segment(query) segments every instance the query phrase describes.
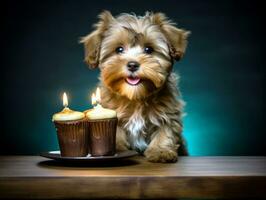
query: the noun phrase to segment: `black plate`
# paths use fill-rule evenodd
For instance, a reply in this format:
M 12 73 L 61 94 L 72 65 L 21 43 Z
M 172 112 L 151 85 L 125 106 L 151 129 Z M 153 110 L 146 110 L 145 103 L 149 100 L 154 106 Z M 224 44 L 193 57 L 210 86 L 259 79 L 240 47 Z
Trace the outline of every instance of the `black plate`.
M 111 156 L 106 156 L 92 157 L 90 154 L 86 157 L 61 157 L 60 152 L 61 151 L 54 151 L 44 152 L 40 154 L 41 156 L 59 161 L 63 161 L 80 162 L 94 162 L 109 161 L 118 160 L 131 157 L 139 154 L 137 152 L 128 150 L 128 151 L 117 152 L 115 155 Z

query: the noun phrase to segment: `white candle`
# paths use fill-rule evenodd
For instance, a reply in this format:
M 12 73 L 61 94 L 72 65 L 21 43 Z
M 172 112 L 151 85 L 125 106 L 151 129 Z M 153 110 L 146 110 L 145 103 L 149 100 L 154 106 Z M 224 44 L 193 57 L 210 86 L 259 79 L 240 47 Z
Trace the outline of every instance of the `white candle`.
M 64 109 L 60 112 L 53 115 L 52 120 L 53 121 L 64 121 L 79 120 L 84 118 L 85 116 L 85 114 L 81 112 L 70 110 L 72 109 L 68 108 L 68 101 L 66 93 L 64 93 L 63 96 L 63 101 Z
M 94 120 L 99 119 L 104 119 L 113 118 L 117 117 L 117 114 L 115 110 L 107 109 L 108 108 L 103 108 L 100 103 L 101 99 L 100 93 L 100 89 L 98 88 L 97 88 L 96 92 L 96 96 L 93 92 L 91 99 L 92 101 L 92 106 L 93 104 L 94 108 L 87 111 L 86 110 L 86 115 L 88 119 Z

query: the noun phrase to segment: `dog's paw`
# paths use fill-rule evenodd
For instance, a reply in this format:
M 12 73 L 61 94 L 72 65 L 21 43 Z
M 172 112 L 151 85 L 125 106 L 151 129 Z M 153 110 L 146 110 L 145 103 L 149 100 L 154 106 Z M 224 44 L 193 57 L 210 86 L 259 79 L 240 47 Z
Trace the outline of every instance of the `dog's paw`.
M 125 142 L 123 142 L 119 141 L 121 142 L 116 142 L 116 151 L 125 151 L 129 150 L 129 144 Z
M 116 151 L 126 151 L 130 149 L 125 145 L 118 144 L 117 146 L 116 144 Z
M 177 162 L 178 158 L 177 152 L 173 150 L 169 149 L 163 149 L 157 148 L 159 149 L 153 148 L 148 148 L 144 153 L 145 157 L 151 162 L 155 162 L 170 163 Z

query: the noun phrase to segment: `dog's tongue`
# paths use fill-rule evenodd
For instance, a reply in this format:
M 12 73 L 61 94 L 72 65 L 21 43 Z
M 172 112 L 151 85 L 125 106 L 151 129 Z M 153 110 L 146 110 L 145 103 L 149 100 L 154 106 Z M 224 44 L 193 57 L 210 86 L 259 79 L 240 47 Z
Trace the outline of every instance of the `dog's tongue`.
M 138 84 L 140 80 L 140 78 L 138 77 L 127 77 L 126 80 L 129 84 L 134 85 Z

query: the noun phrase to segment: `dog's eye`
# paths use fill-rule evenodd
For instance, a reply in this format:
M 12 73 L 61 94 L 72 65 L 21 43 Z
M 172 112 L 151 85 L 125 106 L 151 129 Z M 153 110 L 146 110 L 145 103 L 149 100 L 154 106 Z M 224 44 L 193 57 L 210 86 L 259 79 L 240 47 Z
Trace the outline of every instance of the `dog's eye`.
M 124 52 L 124 48 L 120 46 L 121 47 L 117 47 L 115 51 L 117 51 L 115 52 L 119 54 Z
M 146 47 L 145 46 L 144 51 L 146 54 L 150 54 L 155 50 L 151 47 Z

